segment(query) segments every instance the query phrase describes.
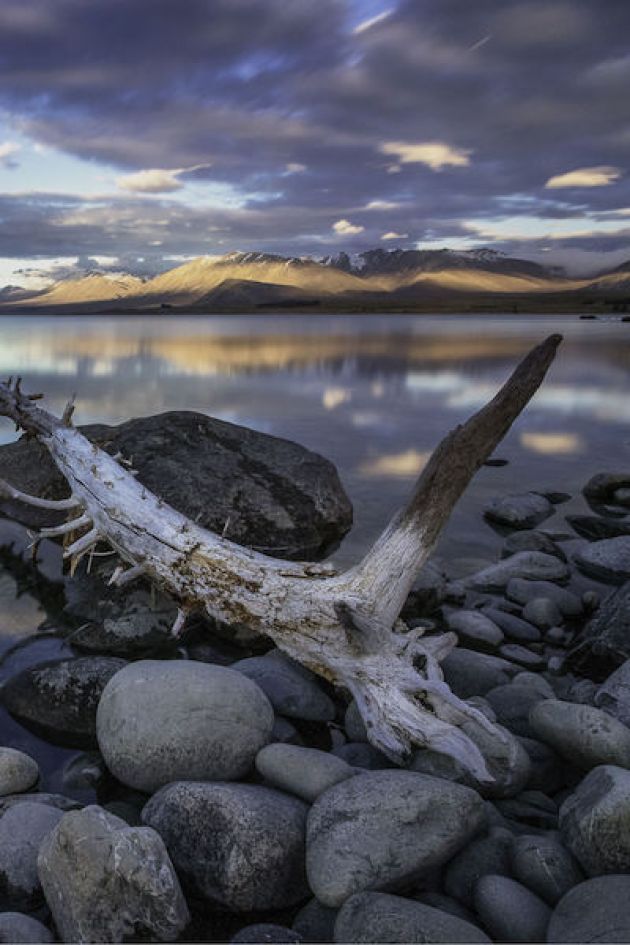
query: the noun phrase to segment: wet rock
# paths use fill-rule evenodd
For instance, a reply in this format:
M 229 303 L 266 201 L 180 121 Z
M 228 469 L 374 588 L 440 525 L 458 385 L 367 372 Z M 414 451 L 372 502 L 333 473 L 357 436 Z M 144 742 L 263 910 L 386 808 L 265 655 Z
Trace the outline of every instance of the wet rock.
M 314 897 L 298 912 L 293 921 L 292 928 L 302 937 L 303 941 L 311 943 L 324 943 L 333 941 L 335 922 L 338 914 L 338 910 L 323 905 Z
M 260 943 L 293 943 L 300 943 L 305 940 L 300 935 L 290 928 L 269 923 L 260 923 L 258 924 L 246 926 L 230 939 L 230 943 L 252 943 L 252 945 L 260 945 Z
M 484 654 L 458 646 L 442 661 L 441 666 L 445 680 L 456 695 L 464 699 L 477 695 L 485 695 L 489 690 L 501 685 L 507 684 L 512 676 L 519 672 L 520 668 L 510 661 L 488 654 Z
M 131 664 L 117 674 L 105 688 L 98 708 L 97 725 L 98 744 L 108 768 L 122 783 L 139 790 L 150 792 L 169 782 L 180 779 L 235 780 L 247 774 L 253 766 L 256 754 L 270 740 L 274 719 L 272 707 L 262 690 L 244 675 L 224 667 L 190 661 L 163 661 L 147 660 Z
M 48 740 L 67 747 L 88 748 L 96 747 L 96 713 L 99 700 L 106 685 L 115 674 L 126 665 L 125 661 L 112 657 L 91 656 L 51 661 L 34 666 L 19 673 L 8 680 L 0 692 L 0 701 L 15 719 L 31 731 Z
M 587 880 L 574 887 L 561 899 L 552 915 L 548 928 L 547 943 L 622 943 L 630 941 L 630 910 L 628 906 L 630 899 L 630 875 L 610 875 Z
M 39 767 L 36 761 L 24 752 L 8 747 L 0 747 L 0 796 L 4 796 L 27 791 L 36 784 L 39 778 Z
M 352 508 L 332 462 L 294 443 L 192 412 L 179 411 L 129 421 L 116 427 L 94 425 L 80 428 L 93 442 L 113 455 L 119 452 L 126 458 L 132 457 L 139 481 L 179 511 L 210 530 L 223 534 L 228 521 L 227 537 L 240 544 L 283 558 L 304 559 L 321 557 L 343 537 L 352 523 Z M 17 443 L 0 447 L 0 477 L 19 483 L 25 492 L 59 499 L 67 494 L 67 485 L 54 466 L 45 446 L 23 436 Z M 52 523 L 50 515 L 26 506 L 3 502 L 1 509 L 31 527 Z
M 7 943 L 40 943 L 53 943 L 53 937 L 48 928 L 36 919 L 18 912 L 2 912 L 0 916 L 0 942 Z
M 470 908 L 474 907 L 474 896 L 476 884 L 481 877 L 488 874 L 512 876 L 511 851 L 514 838 L 510 832 L 501 828 L 493 828 L 487 836 L 475 840 L 469 844 L 452 859 L 446 869 L 444 880 L 444 889 L 447 894 Z
M 447 862 L 483 826 L 485 818 L 483 803 L 478 794 L 466 787 L 416 773 L 393 771 L 369 772 L 337 784 L 319 797 L 309 813 L 307 831 L 307 871 L 310 886 L 318 899 L 328 906 L 338 906 L 354 893 L 371 889 L 398 889 Z
M 313 802 L 320 794 L 337 783 L 355 775 L 355 769 L 339 758 L 327 752 L 305 747 L 277 744 L 266 745 L 257 755 L 255 762 L 258 771 L 270 785 L 295 795 L 308 802 Z
M 158 941 L 174 941 L 187 925 L 190 917 L 178 880 L 161 838 L 153 829 L 130 827 L 122 820 L 96 806 L 89 806 L 80 811 L 67 813 L 42 844 L 38 860 L 41 883 L 61 940 L 69 942 L 121 942 L 139 933 Z
M 475 903 L 477 911 L 485 928 L 496 941 L 515 943 L 536 943 L 545 941 L 547 928 L 551 915 L 551 910 L 542 900 L 523 885 L 505 876 L 492 876 L 488 875 L 481 878 L 476 887 L 475 894 Z
M 594 704 L 616 718 L 626 726 L 630 726 L 630 659 L 628 659 L 599 686 L 595 693 Z
M 592 542 L 580 551 L 575 557 L 575 561 L 579 568 L 587 575 L 600 581 L 613 584 L 622 584 L 630 578 L 630 535 Z
M 566 583 L 571 576 L 567 565 L 555 557 L 541 552 L 525 552 L 517 552 L 512 556 L 477 573 L 466 579 L 467 586 L 475 590 L 490 592 L 501 591 L 505 589 L 511 580 L 517 578 L 533 581 L 544 581 Z
M 567 666 L 577 672 L 581 672 L 593 679 L 603 681 L 618 667 L 630 658 L 630 582 L 628 582 L 603 600 L 599 608 L 581 633 L 574 646 L 567 656 Z
M 576 789 L 564 802 L 560 810 L 560 829 L 563 842 L 576 858 L 589 876 L 605 873 L 630 872 L 630 771 L 611 765 L 604 765 L 593 770 L 582 780 Z
M 307 669 L 294 661 L 278 650 L 274 650 L 264 655 L 247 658 L 232 664 L 232 669 L 241 673 L 255 682 L 266 695 L 274 708 L 281 715 L 305 720 L 320 721 L 329 721 L 334 720 L 336 712 L 334 703 L 324 691 L 316 676 Z
M 254 785 L 186 781 L 169 784 L 152 797 L 143 810 L 143 821 L 158 831 L 163 838 L 180 877 L 195 895 L 235 912 L 279 909 L 295 905 L 308 896 L 304 870 L 304 840 L 307 805 L 298 799 L 270 788 Z
M 340 910 L 335 926 L 335 941 L 342 943 L 369 943 L 378 942 L 401 943 L 485 943 L 490 941 L 478 927 L 457 917 L 413 900 L 381 893 L 361 893 L 350 897 Z
M 589 706 L 554 700 L 544 700 L 533 707 L 530 713 L 530 723 L 536 737 L 552 747 L 568 761 L 585 770 L 589 770 L 595 766 L 607 764 L 630 768 L 630 730 L 603 711 Z
M 455 632 L 464 645 L 476 650 L 491 652 L 495 650 L 500 646 L 504 639 L 503 631 L 485 614 L 475 610 L 460 610 L 447 614 L 446 619 L 448 629 Z
M 484 608 L 483 613 L 502 629 L 505 634 L 510 640 L 518 642 L 538 642 L 541 638 L 540 630 L 525 620 L 504 611 L 498 608 L 489 608 Z
M 512 850 L 512 866 L 514 877 L 551 906 L 555 905 L 569 890 L 581 882 L 584 877 L 581 869 L 569 851 L 553 836 L 525 835 L 514 839 Z
M 40 905 L 42 896 L 37 867 L 37 858 L 39 849 L 44 839 L 63 816 L 62 812 L 46 804 L 25 803 L 11 807 L 0 816 L 0 907 L 29 910 Z
M 500 497 L 493 500 L 485 506 L 484 516 L 487 520 L 507 528 L 516 529 L 532 529 L 552 515 L 554 511 L 553 505 L 544 496 L 531 492 L 521 494 Z
M 536 551 L 555 556 L 563 561 L 567 560 L 564 552 L 555 542 L 550 536 L 541 531 L 527 530 L 512 533 L 505 541 L 502 549 L 501 556 L 505 558 L 522 551 Z
M 573 618 L 581 616 L 584 608 L 582 602 L 578 596 L 567 590 L 549 581 L 538 581 L 515 578 L 509 581 L 506 590 L 506 597 L 510 600 L 524 606 L 538 597 L 543 597 L 554 602 L 564 617 Z

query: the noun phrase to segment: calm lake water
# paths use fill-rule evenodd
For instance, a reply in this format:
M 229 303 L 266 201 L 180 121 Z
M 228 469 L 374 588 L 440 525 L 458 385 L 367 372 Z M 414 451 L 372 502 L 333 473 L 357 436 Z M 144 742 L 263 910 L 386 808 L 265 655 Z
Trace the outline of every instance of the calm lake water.
M 59 413 L 71 393 L 77 392 L 76 422 L 109 422 L 176 409 L 195 410 L 300 442 L 334 461 L 355 507 L 355 527 L 334 557 L 343 566 L 357 560 L 408 494 L 415 477 L 442 436 L 486 402 L 497 390 L 522 355 L 551 332 L 561 332 L 566 338 L 547 381 L 496 453 L 509 461 L 507 467 L 482 469 L 457 508 L 437 550 L 457 574 L 470 569 L 470 558 L 496 558 L 501 539 L 481 518 L 482 505 L 490 496 L 533 488 L 563 490 L 575 494 L 545 526 L 565 531 L 564 514 L 585 510 L 579 489 L 594 472 L 630 466 L 630 325 L 611 320 L 583 321 L 573 317 L 379 316 L 317 316 L 185 317 L 157 318 L 0 318 L 0 376 L 23 375 L 26 390 L 45 392 L 47 408 Z M 23 575 L 0 568 L 0 681 L 25 666 L 72 652 L 62 640 L 32 635 L 50 613 Z M 44 787 L 89 800 L 92 792 L 69 785 L 62 771 L 77 752 L 52 747 L 0 712 L 2 743 L 26 749 L 36 757 L 44 772 Z M 0 422 L 0 443 L 16 437 L 9 421 Z M 0 537 L 20 530 L 5 523 L 0 528 Z M 27 637 L 28 647 L 11 650 Z

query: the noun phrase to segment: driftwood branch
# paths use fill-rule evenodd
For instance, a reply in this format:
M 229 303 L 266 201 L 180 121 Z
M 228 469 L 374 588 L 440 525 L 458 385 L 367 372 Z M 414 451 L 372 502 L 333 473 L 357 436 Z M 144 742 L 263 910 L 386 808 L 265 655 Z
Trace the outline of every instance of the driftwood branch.
M 282 561 L 251 551 L 200 527 L 144 488 L 118 460 L 101 451 L 71 426 L 71 404 L 60 421 L 40 408 L 13 383 L 0 385 L 0 413 L 43 442 L 68 482 L 70 497 L 45 507 L 71 511 L 70 522 L 45 533 L 63 537 L 72 568 L 103 541 L 116 551 L 128 568 L 116 569 L 112 583 L 123 584 L 144 575 L 179 598 L 183 612 L 202 607 L 210 616 L 232 626 L 245 625 L 271 637 L 288 655 L 353 694 L 366 725 L 370 742 L 400 763 L 417 747 L 426 747 L 454 756 L 478 782 L 492 783 L 499 769 L 507 770 L 520 748 L 511 735 L 487 720 L 476 708 L 456 697 L 444 682 L 439 663 L 456 643 L 454 634 L 426 637 L 400 626 L 398 615 L 421 566 L 427 559 L 459 496 L 541 384 L 562 338 L 556 334 L 530 352 L 494 399 L 470 420 L 449 434 L 435 451 L 417 483 L 409 504 L 397 515 L 359 565 L 338 576 L 325 567 Z M 38 503 L 4 483 L 0 489 L 17 499 Z

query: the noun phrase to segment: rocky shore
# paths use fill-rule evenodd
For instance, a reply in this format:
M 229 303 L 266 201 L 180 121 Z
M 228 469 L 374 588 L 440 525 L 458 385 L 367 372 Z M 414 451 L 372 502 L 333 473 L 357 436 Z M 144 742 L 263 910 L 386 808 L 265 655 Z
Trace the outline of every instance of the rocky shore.
M 170 634 L 175 604 L 142 585 L 113 593 L 106 588 L 107 569 L 62 580 L 56 546 L 43 547 L 36 579 L 52 599 L 64 602 L 55 627 L 22 642 L 19 661 L 5 653 L 0 704 L 34 741 L 27 751 L 0 748 L 0 942 L 216 941 L 260 942 L 630 942 L 630 473 L 598 475 L 584 487 L 584 514 L 563 518 L 565 496 L 553 491 L 496 497 L 484 514 L 497 533 L 495 561 L 468 561 L 465 568 L 435 559 L 420 575 L 402 614 L 408 627 L 456 634 L 460 643 L 441 665 L 451 689 L 517 736 L 520 749 L 498 783 L 482 788 L 449 757 L 418 749 L 405 769 L 396 766 L 371 746 L 357 709 L 345 696 L 259 638 L 193 619 L 178 642 Z M 37 750 L 48 743 L 68 749 L 61 791 L 50 792 Z M 26 542 L 15 529 L 10 541 L 14 563 L 27 561 Z

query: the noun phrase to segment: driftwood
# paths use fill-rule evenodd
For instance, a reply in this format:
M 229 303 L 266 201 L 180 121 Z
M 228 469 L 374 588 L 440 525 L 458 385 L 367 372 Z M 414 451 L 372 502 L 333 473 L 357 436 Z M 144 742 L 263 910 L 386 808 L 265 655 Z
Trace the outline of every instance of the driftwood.
M 182 605 L 174 632 L 181 630 L 187 612 L 198 607 L 227 625 L 245 625 L 269 636 L 289 656 L 352 694 L 365 723 L 370 742 L 393 760 L 403 763 L 417 746 L 453 756 L 479 782 L 493 782 L 493 758 L 509 768 L 515 740 L 474 707 L 456 697 L 443 680 L 439 663 L 458 642 L 452 633 L 426 637 L 397 619 L 419 570 L 426 561 L 455 504 L 476 471 L 490 455 L 543 381 L 562 337 L 554 335 L 532 350 L 491 402 L 441 442 L 420 476 L 408 505 L 398 513 L 359 565 L 339 575 L 325 565 L 293 563 L 267 557 L 204 529 L 170 507 L 136 481 L 124 460 L 101 451 L 71 426 L 72 403 L 60 420 L 36 406 L 37 396 L 22 394 L 19 381 L 0 385 L 0 413 L 45 444 L 71 488 L 67 500 L 51 501 L 28 496 L 6 483 L 0 484 L 0 493 L 13 499 L 69 513 L 66 524 L 41 530 L 41 537 L 63 537 L 72 572 L 79 560 L 104 542 L 116 551 L 127 567 L 115 570 L 112 582 L 121 586 L 143 575 L 178 598 Z

